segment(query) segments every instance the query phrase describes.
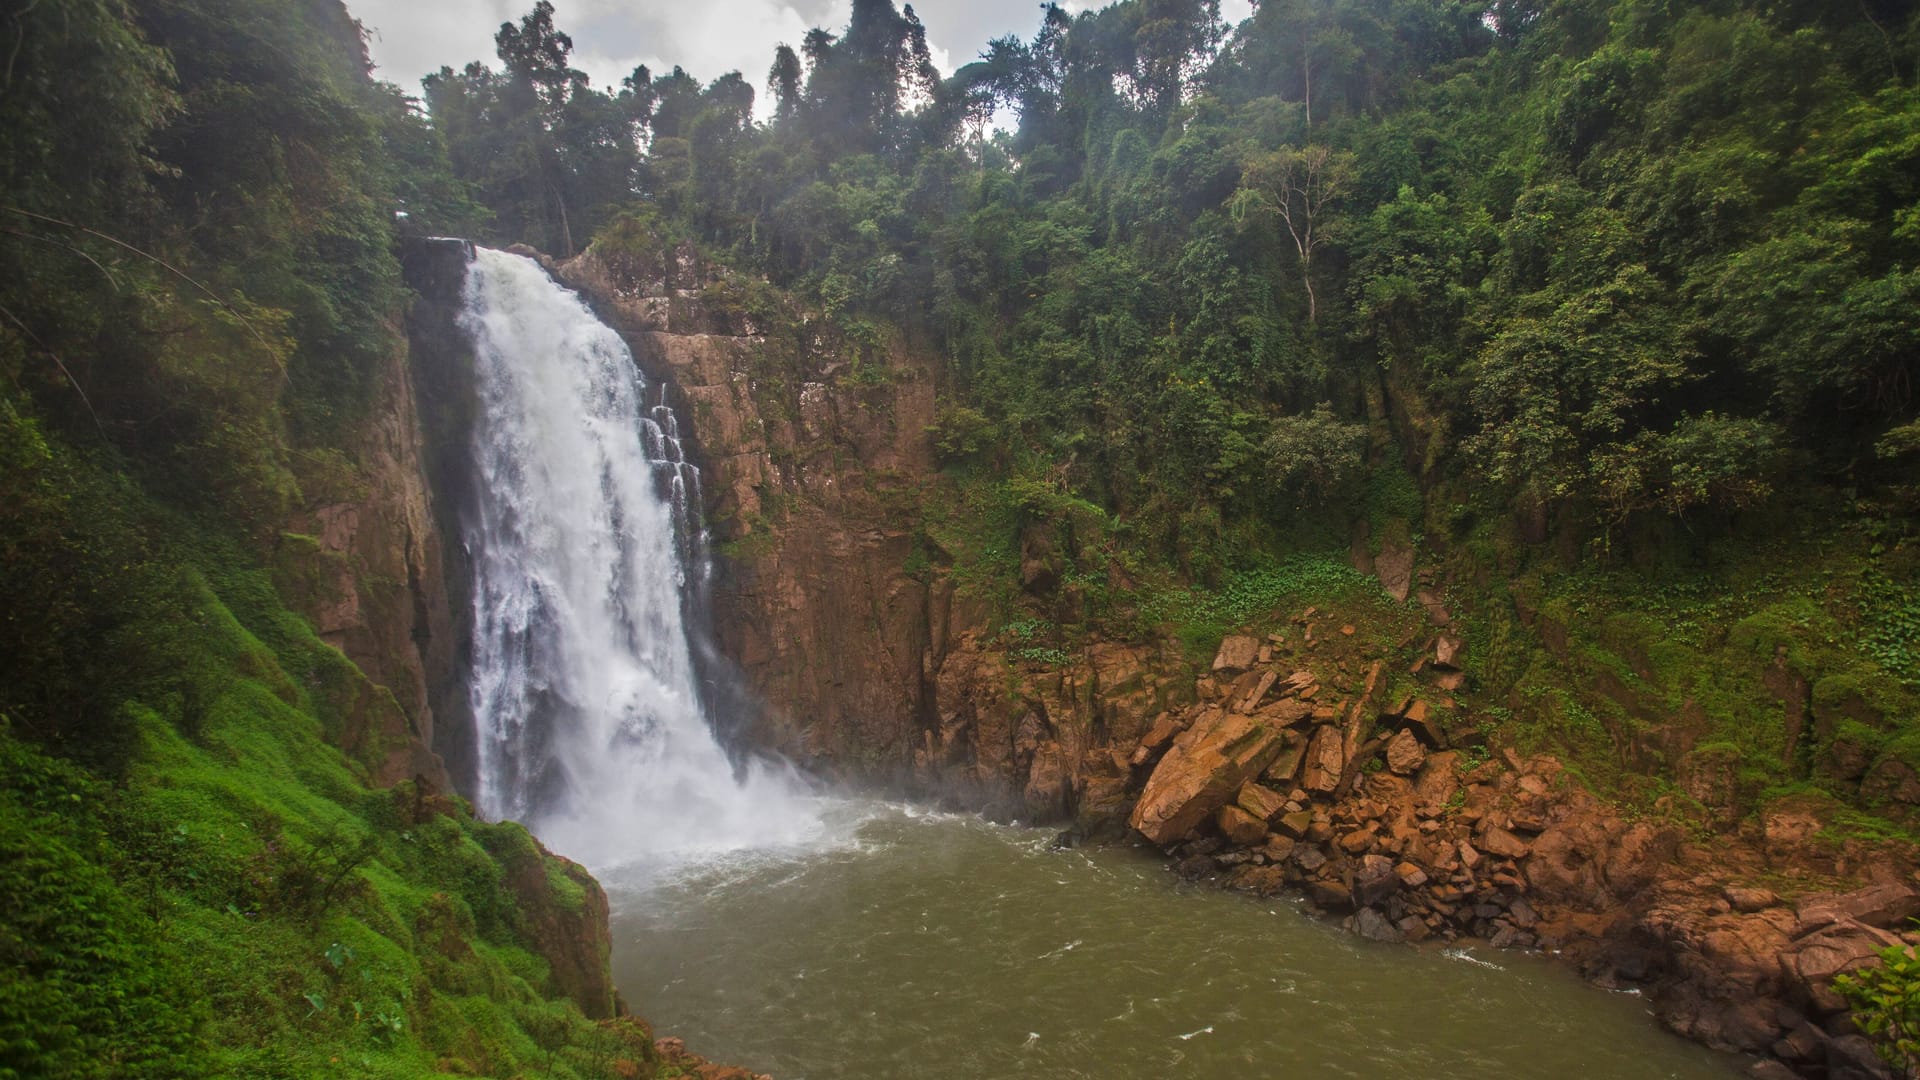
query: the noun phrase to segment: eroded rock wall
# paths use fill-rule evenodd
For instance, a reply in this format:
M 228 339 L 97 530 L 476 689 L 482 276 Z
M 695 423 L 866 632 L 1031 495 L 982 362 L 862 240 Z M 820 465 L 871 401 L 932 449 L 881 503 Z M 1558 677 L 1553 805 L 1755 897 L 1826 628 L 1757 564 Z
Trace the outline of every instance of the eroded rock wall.
M 417 778 L 445 791 L 450 778 L 437 749 L 448 711 L 457 720 L 464 693 L 449 694 L 447 684 L 457 679 L 458 621 L 445 564 L 447 548 L 430 478 L 429 456 L 410 350 L 394 349 L 379 375 L 376 394 L 365 420 L 345 451 L 356 468 L 351 480 L 319 486 L 331 496 L 293 517 L 275 551 L 276 582 L 287 601 L 310 620 L 320 637 L 340 650 L 359 671 L 335 737 L 345 751 L 366 766 L 377 787 Z M 441 252 L 441 259 L 464 260 L 461 252 Z M 451 287 L 457 297 L 458 270 L 441 269 L 454 275 Z

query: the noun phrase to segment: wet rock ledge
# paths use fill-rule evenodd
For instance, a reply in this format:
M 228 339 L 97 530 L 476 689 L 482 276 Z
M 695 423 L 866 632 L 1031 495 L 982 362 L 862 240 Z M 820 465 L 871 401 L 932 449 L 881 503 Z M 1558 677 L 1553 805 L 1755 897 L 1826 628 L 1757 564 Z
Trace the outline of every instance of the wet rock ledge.
M 1920 893 L 1898 867 L 1880 866 L 1873 884 L 1843 892 L 1807 891 L 1790 903 L 1775 888 L 1811 880 L 1791 873 L 1818 823 L 1782 809 L 1770 813 L 1755 837 L 1715 838 L 1710 849 L 1673 825 L 1627 818 L 1589 794 L 1554 757 L 1491 749 L 1476 729 L 1443 729 L 1422 699 L 1385 700 L 1383 661 L 1375 660 L 1344 691 L 1294 659 L 1285 643 L 1317 614 L 1310 610 L 1274 634 L 1228 636 L 1199 685 L 1199 703 L 1158 715 L 1126 760 L 1141 788 L 1125 823 L 1165 851 L 1181 875 L 1264 896 L 1302 893 L 1312 905 L 1364 936 L 1384 942 L 1478 939 L 1500 948 L 1538 948 L 1562 953 L 1603 986 L 1643 988 L 1669 1027 L 1715 1047 L 1762 1056 L 1752 1074 L 1860 1080 L 1893 1076 L 1858 1032 L 1831 984 L 1835 975 L 1871 962 L 1920 911 Z M 1433 689 L 1448 684 L 1457 643 L 1442 634 L 1415 670 Z

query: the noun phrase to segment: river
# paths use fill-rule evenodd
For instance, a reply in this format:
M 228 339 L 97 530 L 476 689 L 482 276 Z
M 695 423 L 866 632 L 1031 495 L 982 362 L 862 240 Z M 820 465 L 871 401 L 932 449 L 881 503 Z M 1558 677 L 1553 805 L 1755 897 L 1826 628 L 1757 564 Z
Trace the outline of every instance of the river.
M 601 871 L 614 905 L 615 970 L 624 997 L 636 1011 L 706 1056 L 772 1073 L 779 1080 L 983 1080 L 987 1078 L 1358 1077 L 1730 1078 L 1738 1062 L 1659 1029 L 1639 996 L 1596 990 L 1547 957 L 1487 950 L 1379 945 L 1351 935 L 1285 901 L 1260 900 L 1179 882 L 1151 852 L 1126 849 L 1055 849 L 1051 832 L 873 802 L 831 801 L 822 814 L 841 838 L 808 846 L 721 855 L 668 868 L 640 863 Z

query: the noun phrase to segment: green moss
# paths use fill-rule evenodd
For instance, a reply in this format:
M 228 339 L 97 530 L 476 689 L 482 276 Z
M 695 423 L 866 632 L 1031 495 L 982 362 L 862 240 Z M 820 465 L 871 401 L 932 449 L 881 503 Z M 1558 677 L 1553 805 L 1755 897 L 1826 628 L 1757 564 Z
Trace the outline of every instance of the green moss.
M 225 545 L 185 533 L 164 635 L 175 675 L 125 704 L 119 721 L 131 735 L 122 783 L 111 789 L 0 729 L 0 904 L 11 914 L 0 940 L 0 1065 L 24 1075 L 312 1077 L 349 1070 L 361 1076 L 512 1075 L 551 1062 L 550 1076 L 583 1076 L 566 1054 L 599 1037 L 574 1005 L 545 998 L 549 974 L 502 883 L 502 863 L 535 860 L 562 911 L 584 912 L 586 888 L 573 869 L 544 854 L 523 827 L 437 814 L 412 822 L 332 741 L 350 709 L 365 707 L 372 684 L 279 603 L 269 578 Z M 530 1002 L 544 1009 L 540 1042 L 522 1026 Z

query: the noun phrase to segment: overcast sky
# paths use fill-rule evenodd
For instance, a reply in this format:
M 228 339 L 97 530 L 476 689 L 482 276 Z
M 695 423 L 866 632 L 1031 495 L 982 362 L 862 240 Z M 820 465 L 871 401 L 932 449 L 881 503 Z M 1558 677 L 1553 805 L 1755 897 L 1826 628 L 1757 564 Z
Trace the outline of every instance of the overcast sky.
M 766 76 L 776 44 L 784 42 L 798 48 L 806 30 L 817 25 L 838 33 L 848 21 L 849 0 L 555 0 L 555 25 L 574 40 L 573 65 L 589 74 L 596 87 L 613 88 L 640 63 L 660 75 L 678 64 L 705 84 L 727 71 L 740 70 L 757 89 L 756 110 L 765 115 Z M 458 69 L 476 58 L 497 67 L 492 38 L 502 21 L 517 20 L 533 7 L 534 0 L 345 0 L 350 10 L 368 28 L 376 75 L 417 96 L 421 77 L 446 65 Z M 1038 0 L 921 0 L 913 6 L 927 30 L 932 58 L 943 75 L 976 58 L 989 40 L 1010 33 L 1030 39 L 1041 24 Z M 1232 25 L 1249 14 L 1248 0 L 1224 0 L 1223 13 Z M 1078 0 L 1063 5 L 1074 12 L 1093 5 Z

